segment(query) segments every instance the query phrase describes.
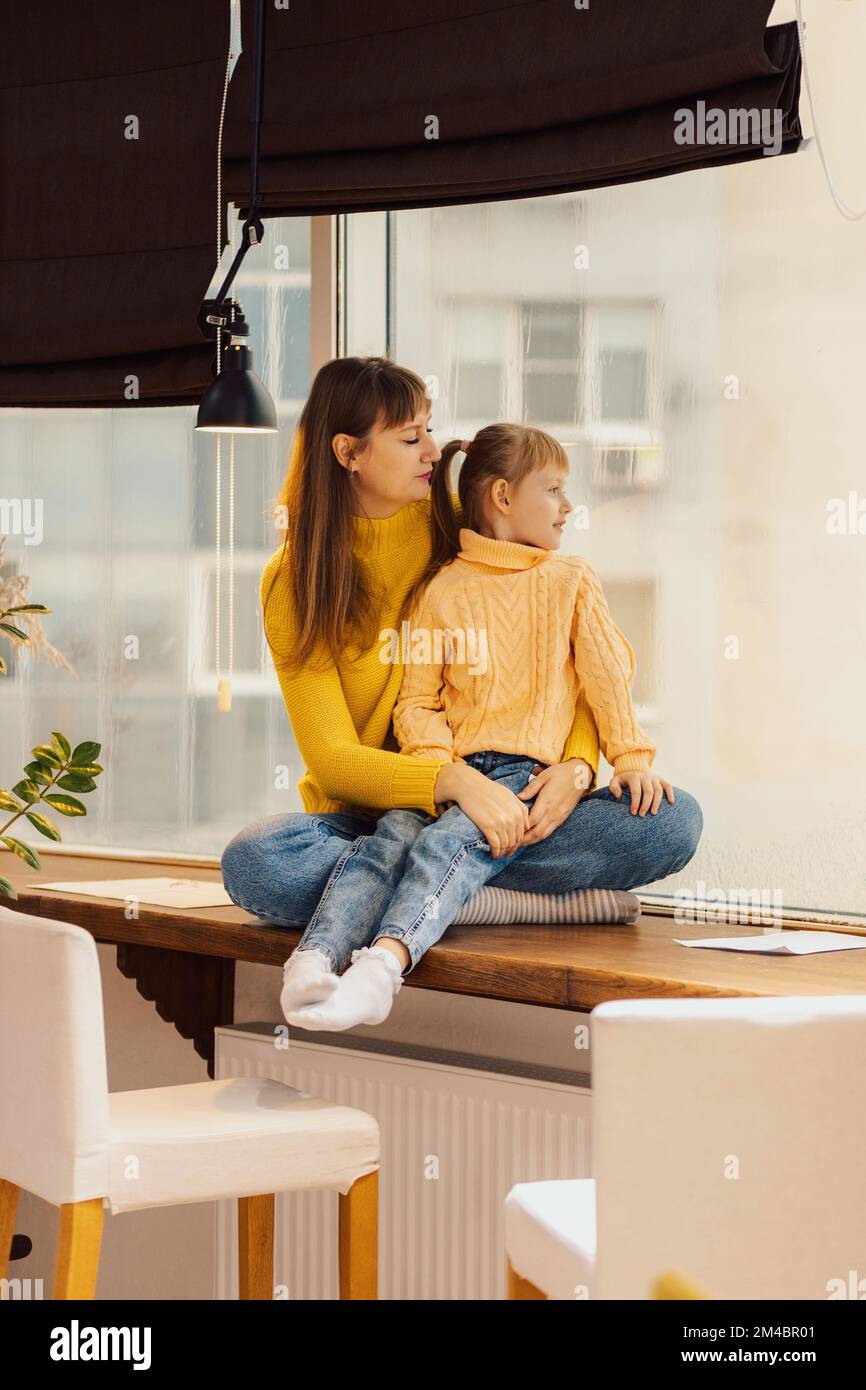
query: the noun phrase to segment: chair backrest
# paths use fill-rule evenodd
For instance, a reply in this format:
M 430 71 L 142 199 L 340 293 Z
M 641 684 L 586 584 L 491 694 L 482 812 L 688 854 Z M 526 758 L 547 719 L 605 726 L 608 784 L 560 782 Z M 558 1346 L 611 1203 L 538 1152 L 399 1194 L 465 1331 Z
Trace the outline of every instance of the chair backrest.
M 56 1205 L 105 1195 L 108 1190 L 108 1091 L 101 981 L 96 946 L 90 934 L 77 926 L 0 907 L 0 1176 Z
M 866 996 L 855 995 L 741 999 L 615 1001 L 597 1006 L 591 1015 L 593 1070 L 592 1163 L 597 1186 L 598 1248 L 596 1295 L 605 1299 L 646 1299 L 658 1270 L 682 1269 L 719 1299 L 823 1299 L 854 1296 L 866 1266 Z

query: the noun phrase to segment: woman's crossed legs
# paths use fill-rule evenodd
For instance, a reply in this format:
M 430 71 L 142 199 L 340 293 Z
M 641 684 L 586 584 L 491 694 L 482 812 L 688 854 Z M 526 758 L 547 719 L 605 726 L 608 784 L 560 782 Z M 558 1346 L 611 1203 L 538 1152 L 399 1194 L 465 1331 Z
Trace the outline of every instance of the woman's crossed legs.
M 402 979 L 400 967 L 407 959 L 410 971 L 457 915 L 464 902 L 495 875 L 500 887 L 558 894 L 582 887 L 637 888 L 676 872 L 691 860 L 700 838 L 703 817 L 695 797 L 676 787 L 674 803 L 663 800 L 656 816 L 632 816 L 627 788 L 620 801 L 604 787 L 584 798 L 566 820 L 545 839 L 493 861 L 486 839 L 456 805 L 436 819 L 421 811 L 391 810 L 377 818 L 341 813 L 292 813 L 255 822 L 237 834 L 222 853 L 224 885 L 234 902 L 257 917 L 280 924 L 306 927 L 296 952 L 322 951 L 322 964 L 338 973 L 354 962 L 325 1007 L 320 1027 L 353 1026 L 336 1022 L 336 998 L 350 974 L 372 980 L 369 943 L 385 936 L 401 954 L 388 960 L 387 978 L 380 963 L 388 948 L 377 946 L 374 975 L 390 985 L 384 1017 Z M 527 784 L 532 759 L 505 758 L 488 773 L 517 791 Z M 375 1012 L 386 1006 L 383 986 Z

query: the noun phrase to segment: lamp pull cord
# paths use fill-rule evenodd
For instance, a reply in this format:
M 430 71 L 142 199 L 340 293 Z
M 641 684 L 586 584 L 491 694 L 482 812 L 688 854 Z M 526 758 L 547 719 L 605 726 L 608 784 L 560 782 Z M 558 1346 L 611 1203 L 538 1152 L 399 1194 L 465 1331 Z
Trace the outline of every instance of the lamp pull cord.
M 840 213 L 849 220 L 856 221 L 866 216 L 866 208 L 859 211 L 851 208 L 842 198 L 837 189 L 826 159 L 819 129 L 814 100 L 812 94 L 806 53 L 805 34 L 805 26 L 802 15 L 802 0 L 796 0 L 796 12 L 797 30 L 802 63 L 802 72 L 810 107 L 815 141 L 831 195 Z
M 231 685 L 234 657 L 234 541 L 235 441 L 234 434 L 230 435 L 228 492 L 229 496 L 229 591 L 228 676 L 223 678 L 221 661 L 222 565 L 221 535 L 222 531 L 222 437 L 219 431 L 216 436 L 215 489 L 215 617 L 214 655 L 217 680 L 217 712 L 228 713 L 231 708 Z M 216 181 L 216 262 L 218 267 L 222 254 L 221 236 L 222 230 L 222 154 L 224 119 L 233 60 L 237 56 L 232 52 L 233 21 L 230 26 L 229 47 L 218 129 Z M 217 374 L 221 371 L 222 328 L 218 325 L 216 338 L 217 348 Z M 232 0 L 232 22 L 235 18 L 235 0 Z

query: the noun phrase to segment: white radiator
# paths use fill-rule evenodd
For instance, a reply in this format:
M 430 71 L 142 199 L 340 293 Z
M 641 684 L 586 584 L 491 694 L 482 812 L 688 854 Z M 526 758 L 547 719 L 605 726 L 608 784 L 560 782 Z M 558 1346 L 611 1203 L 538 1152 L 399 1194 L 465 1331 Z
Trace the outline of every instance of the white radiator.
M 492 1300 L 506 1297 L 502 1201 L 517 1181 L 589 1176 L 590 1076 L 352 1037 L 338 1042 L 309 1042 L 292 1036 L 286 1050 L 275 1048 L 274 1025 L 256 1023 L 216 1028 L 215 1077 L 266 1076 L 318 1096 L 370 1112 L 379 1121 L 382 1145 L 379 1210 L 379 1298 L 397 1300 Z M 337 1299 L 337 1193 L 329 1191 L 278 1194 L 275 1205 L 275 1297 L 297 1300 Z M 216 1299 L 238 1298 L 236 1201 L 217 1203 Z

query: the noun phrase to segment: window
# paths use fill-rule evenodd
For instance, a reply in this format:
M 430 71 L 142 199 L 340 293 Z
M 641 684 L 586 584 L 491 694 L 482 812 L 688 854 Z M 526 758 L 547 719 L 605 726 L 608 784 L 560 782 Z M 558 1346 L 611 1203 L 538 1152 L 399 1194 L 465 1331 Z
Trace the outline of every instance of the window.
M 567 305 L 522 303 L 521 309 L 523 352 L 523 419 L 529 423 L 542 420 L 577 424 L 581 412 L 580 385 L 580 357 L 582 346 L 583 311 L 580 305 Z
M 341 217 L 339 350 L 355 353 L 389 352 L 430 381 L 437 439 L 463 438 L 495 418 L 533 422 L 558 436 L 569 458 L 568 494 L 576 507 L 562 550 L 585 555 L 600 573 L 614 617 L 636 650 L 636 711 L 659 745 L 656 769 L 700 798 L 706 816 L 703 843 L 687 870 L 644 894 L 705 887 L 769 889 L 791 910 L 866 917 L 866 880 L 862 872 L 866 588 L 860 385 L 866 374 L 860 232 L 838 216 L 811 159 L 796 155 L 549 198 Z M 305 219 L 267 220 L 265 242 L 248 253 L 236 290 L 252 323 L 256 366 L 278 403 L 280 432 L 273 440 L 239 440 L 236 459 L 235 673 L 231 714 L 217 713 L 213 673 L 214 441 L 194 436 L 194 409 L 0 411 L 0 497 L 43 499 L 45 539 L 32 547 L 14 533 L 6 544 L 6 570 L 31 574 L 30 596 L 53 609 L 44 629 L 76 673 L 10 655 L 10 674 L 0 679 L 0 784 L 16 781 L 31 747 L 54 730 L 104 743 L 106 769 L 85 824 L 63 823 L 64 841 L 217 854 L 239 827 L 260 816 L 298 808 L 299 761 L 261 627 L 257 578 L 278 543 L 269 507 L 285 472 L 291 435 L 310 380 L 310 225 Z M 844 104 L 856 99 L 839 83 L 824 87 L 825 124 L 836 129 L 838 168 L 856 169 L 856 140 Z
M 496 303 L 460 303 L 456 317 L 456 336 L 455 351 L 461 363 L 461 370 L 456 384 L 457 408 L 461 415 L 483 422 L 497 419 L 503 411 L 507 353 L 507 317 L 503 305 Z
M 702 845 L 686 871 L 643 891 L 646 897 L 713 889 L 770 891 L 788 910 L 864 918 L 866 883 L 862 870 L 863 791 L 854 769 L 866 765 L 866 740 L 861 711 L 866 643 L 866 571 L 863 535 L 845 498 L 863 499 L 858 382 L 866 375 L 865 304 L 857 238 L 836 211 L 808 159 L 794 157 L 550 198 L 379 215 L 390 245 L 390 320 L 383 316 L 391 353 L 433 383 L 437 441 L 468 436 L 493 418 L 531 421 L 558 436 L 570 459 L 568 491 L 577 523 L 563 536 L 562 551 L 584 554 L 600 572 L 613 616 L 636 650 L 636 712 L 659 746 L 655 769 L 699 798 L 706 816 Z M 834 507 L 850 519 L 833 533 L 827 521 Z
M 195 407 L 118 410 L 5 410 L 0 413 L 0 497 L 42 499 L 44 537 L 36 546 L 9 535 L 3 573 L 30 574 L 29 597 L 53 609 L 44 622 L 45 637 L 68 659 L 75 673 L 18 655 L 2 642 L 11 672 L 0 680 L 0 786 L 14 785 L 33 747 L 58 729 L 73 741 L 100 741 L 105 772 L 88 803 L 87 822 L 62 819 L 63 842 L 217 855 L 244 822 L 296 807 L 296 783 L 302 771 L 263 632 L 259 603 L 260 572 L 280 542 L 271 510 L 287 465 L 289 443 L 310 382 L 310 223 L 301 218 L 267 220 L 264 242 L 248 252 L 233 290 L 249 318 L 255 366 L 277 404 L 279 435 L 260 440 L 241 437 L 236 442 L 234 660 L 231 712 L 217 711 L 214 661 L 215 509 L 215 438 L 195 435 Z M 228 444 L 222 444 L 222 666 L 228 665 Z M 212 290 L 219 286 L 236 248 L 229 247 Z M 240 226 L 229 217 L 235 243 Z M 34 832 L 29 842 L 50 845 Z
M 646 422 L 650 416 L 649 381 L 652 344 L 652 311 L 645 306 L 606 305 L 598 307 L 595 317 L 596 333 L 595 337 L 596 369 L 598 385 L 598 421 L 607 424 L 633 424 Z

